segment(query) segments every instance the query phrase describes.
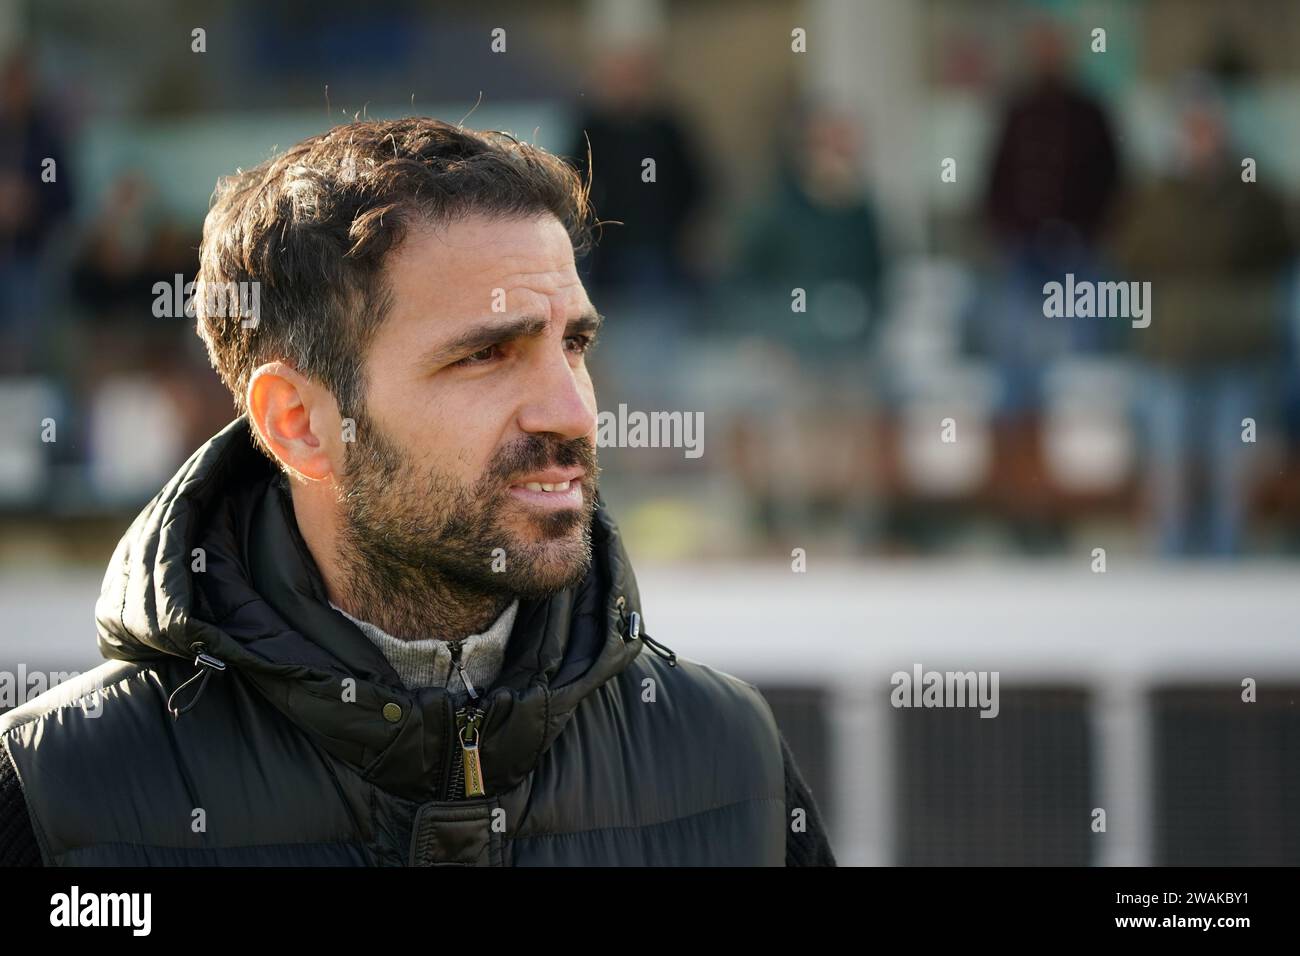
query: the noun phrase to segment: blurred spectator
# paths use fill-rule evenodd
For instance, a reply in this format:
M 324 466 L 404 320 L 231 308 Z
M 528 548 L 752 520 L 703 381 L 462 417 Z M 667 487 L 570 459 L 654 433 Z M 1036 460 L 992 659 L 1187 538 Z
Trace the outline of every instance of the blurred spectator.
M 854 118 L 834 109 L 814 104 L 795 124 L 780 164 L 772 194 L 743 216 L 739 224 L 736 277 L 740 284 L 736 301 L 749 303 L 738 316 L 749 331 L 758 325 L 789 346 L 809 348 L 817 360 L 826 361 L 828 348 L 864 347 L 883 302 L 884 258 L 877 215 L 864 184 L 862 134 Z M 791 313 L 792 289 L 805 289 L 807 313 Z
M 1014 414 L 1038 407 L 1041 376 L 1070 346 L 1097 347 L 1104 326 L 1097 323 L 1051 323 L 1042 321 L 1042 286 L 1072 272 L 1079 279 L 1096 279 L 1095 243 L 1119 186 L 1119 165 L 1112 125 L 1103 107 L 1070 78 L 1068 57 L 1060 29 L 1048 20 L 1037 20 L 1026 30 L 1025 41 L 1030 70 L 1028 84 L 1008 100 L 995 145 L 984 209 L 1007 258 L 1006 304 L 994 304 L 981 319 L 983 345 L 998 363 L 1005 383 L 1003 410 Z
M 619 385 L 618 397 L 641 407 L 661 407 L 679 392 L 684 344 L 698 334 L 700 273 L 691 250 L 697 243 L 701 214 L 709 192 L 703 160 L 676 109 L 662 93 L 660 54 L 653 40 L 627 40 L 605 47 L 596 55 L 586 108 L 576 117 L 575 138 L 566 153 L 584 176 L 591 173 L 591 198 L 598 220 L 608 223 L 595 228 L 595 246 L 579 263 L 580 273 L 597 309 L 620 320 L 606 325 L 597 363 Z M 643 181 L 645 159 L 654 159 L 654 182 Z
M 85 231 L 71 268 L 73 300 L 83 317 L 79 330 L 80 345 L 68 384 L 69 398 L 78 407 L 77 421 L 109 423 L 114 408 L 129 407 L 134 402 L 150 407 L 153 448 L 162 471 L 167 469 L 167 451 L 209 436 L 229 418 L 223 397 L 213 388 L 213 377 L 205 373 L 206 360 L 194 332 L 194 319 L 183 314 L 185 284 L 196 276 L 198 236 L 178 223 L 143 172 L 129 169 L 115 176 Z M 103 462 L 107 442 L 94 440 L 96 489 L 111 498 L 121 478 L 107 478 L 118 465 Z M 123 473 L 144 484 L 157 476 L 147 469 L 128 470 Z M 175 301 L 174 289 L 182 289 L 181 303 Z M 163 294 L 154 290 L 158 282 L 166 285 Z M 135 486 L 123 485 L 129 498 Z
M 93 387 L 104 376 L 171 364 L 189 352 L 189 341 L 193 336 L 193 321 L 178 313 L 170 291 L 163 300 L 169 314 L 154 316 L 155 284 L 164 282 L 170 290 L 193 279 L 197 265 L 197 236 L 188 237 L 174 223 L 143 173 L 128 171 L 115 176 L 100 207 L 89 224 L 73 265 L 71 280 L 74 302 L 89 319 L 84 324 L 88 357 L 79 371 L 80 387 Z
M 566 153 L 586 175 L 589 139 L 593 171 L 591 198 L 599 219 L 623 222 L 597 230 L 599 242 L 587 258 L 587 285 L 592 296 L 655 297 L 675 294 L 694 280 L 686 242 L 693 218 L 705 201 L 707 186 L 703 163 L 676 110 L 662 99 L 659 81 L 659 55 L 652 46 L 628 43 L 597 56 L 587 108 L 576 117 L 578 135 Z M 655 183 L 643 182 L 643 161 L 648 158 L 655 160 Z
M 865 183 L 863 137 L 856 118 L 839 109 L 811 102 L 786 124 L 772 189 L 738 217 L 734 232 L 734 263 L 715 312 L 728 318 L 731 333 L 750 341 L 735 353 L 753 358 L 757 382 L 745 407 L 738 410 L 729 438 L 728 461 L 749 501 L 754 528 L 767 540 L 782 541 L 811 529 L 826 535 L 833 528 L 850 548 L 858 547 L 867 534 L 869 490 L 866 483 L 868 394 L 866 358 L 884 301 L 885 262 L 878 217 Z M 803 290 L 803 310 L 796 311 L 795 289 Z
M 1192 78 L 1182 90 L 1178 148 L 1173 171 L 1126 204 L 1126 219 L 1116 238 L 1116 257 L 1132 280 L 1152 282 L 1152 325 L 1132 333 L 1148 369 L 1141 407 L 1149 432 L 1149 490 L 1162 552 L 1171 556 L 1201 552 L 1224 556 L 1237 552 L 1250 491 L 1247 466 L 1253 446 L 1242 442 L 1242 418 L 1260 419 L 1274 404 L 1275 395 L 1265 393 L 1267 374 L 1281 348 L 1282 271 L 1291 253 L 1281 197 L 1264 182 L 1243 182 L 1239 153 L 1231 148 L 1227 118 L 1221 97 L 1205 78 Z M 1197 477 L 1208 485 L 1204 494 L 1196 494 Z
M 1027 87 L 1009 99 L 997 138 L 987 199 L 987 212 L 1000 237 L 1010 245 L 1038 249 L 1049 256 L 1069 242 L 1093 242 L 1118 186 L 1118 160 L 1110 121 L 1100 104 L 1070 79 L 1065 45 L 1058 28 L 1044 21 L 1030 26 L 1026 39 L 1031 71 Z
M 110 316 L 120 338 L 125 326 L 148 329 L 158 322 L 152 315 L 153 287 L 159 281 L 171 284 L 176 274 L 184 275 L 182 282 L 192 279 L 197 265 L 196 251 L 186 249 L 186 242 L 159 202 L 152 187 L 141 173 L 129 170 L 115 177 L 101 206 L 88 228 L 73 270 L 73 289 L 77 303 L 95 315 L 102 326 Z
M 70 174 L 63 140 L 49 112 L 42 106 L 33 87 L 32 68 L 22 53 L 13 56 L 0 70 L 0 372 L 20 374 L 36 370 L 35 351 L 42 314 L 41 282 L 44 254 L 50 238 L 70 212 L 72 201 L 68 180 Z M 56 162 L 44 178 L 47 158 Z

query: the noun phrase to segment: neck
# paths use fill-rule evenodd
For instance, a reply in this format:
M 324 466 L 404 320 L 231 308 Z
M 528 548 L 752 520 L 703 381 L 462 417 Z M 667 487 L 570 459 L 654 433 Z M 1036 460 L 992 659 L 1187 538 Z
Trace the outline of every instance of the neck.
M 312 493 L 291 482 L 291 498 L 298 528 L 321 573 L 329 601 L 353 617 L 375 625 L 388 634 L 403 640 L 439 639 L 451 641 L 486 632 L 513 600 L 502 593 L 485 591 L 445 579 L 434 570 L 394 565 L 381 555 L 366 555 L 341 538 L 334 523 L 321 517 L 324 512 L 309 499 Z
M 343 582 L 336 592 L 331 588 L 331 600 L 355 618 L 371 623 L 400 640 L 436 639 L 454 641 L 487 631 L 511 602 L 510 597 L 473 591 L 461 585 L 441 580 L 435 573 L 422 569 L 412 569 L 411 573 L 376 575 L 373 566 L 360 555 L 344 554 L 339 556 Z

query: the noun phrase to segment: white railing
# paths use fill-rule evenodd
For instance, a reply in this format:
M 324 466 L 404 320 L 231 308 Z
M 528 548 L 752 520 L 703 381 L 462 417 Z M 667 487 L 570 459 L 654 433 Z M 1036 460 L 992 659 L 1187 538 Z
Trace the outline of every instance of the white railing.
M 1090 571 L 1090 558 L 977 565 L 947 562 L 823 563 L 814 551 L 803 574 L 780 561 L 769 565 L 650 565 L 638 569 L 647 632 L 681 654 L 760 684 L 822 687 L 828 694 L 837 855 L 846 864 L 884 865 L 896 861 L 891 789 L 895 779 L 888 694 L 890 675 L 918 663 L 928 670 L 999 671 L 1001 689 L 1046 683 L 1070 683 L 1091 691 L 1097 801 L 1108 810 L 1108 830 L 1096 859 L 1104 865 L 1142 865 L 1152 861 L 1152 769 L 1147 692 L 1159 683 L 1212 680 L 1234 690 L 1246 676 L 1256 678 L 1261 697 L 1273 687 L 1300 681 L 1300 567 L 1275 562 L 1171 566 L 1136 564 L 1115 553 L 1104 575 Z M 0 577 L 0 667 L 85 669 L 98 663 L 92 618 L 100 571 L 32 570 Z
M 680 653 L 761 684 L 818 686 L 828 691 L 835 842 L 842 863 L 881 866 L 897 861 L 892 815 L 894 774 L 889 698 L 891 674 L 919 663 L 927 670 L 999 671 L 1001 690 L 1023 685 L 1070 683 L 1090 691 L 1097 804 L 1106 808 L 1108 828 L 1095 859 L 1102 865 L 1146 865 L 1153 860 L 1152 760 L 1148 690 L 1164 682 L 1213 681 L 1238 691 L 1243 677 L 1255 677 L 1262 695 L 1280 684 L 1300 682 L 1300 567 L 1274 563 L 1138 565 L 1112 554 L 1107 573 L 1093 574 L 1087 555 L 1071 561 L 965 564 L 945 562 L 821 565 L 812 553 L 806 574 L 793 573 L 788 566 L 652 567 L 639 571 L 647 631 Z

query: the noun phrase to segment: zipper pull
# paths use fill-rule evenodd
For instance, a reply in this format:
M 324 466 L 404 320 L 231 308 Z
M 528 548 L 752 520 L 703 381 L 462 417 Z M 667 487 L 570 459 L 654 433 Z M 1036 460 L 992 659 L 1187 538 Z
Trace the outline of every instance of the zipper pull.
M 457 712 L 456 717 L 464 771 L 465 796 L 469 798 L 485 796 L 479 749 L 479 725 L 485 713 L 475 707 L 467 710 L 463 708 Z
M 461 660 L 462 645 L 461 641 L 451 641 L 448 646 L 454 664 L 457 669 L 472 702 L 477 703 L 478 699 L 478 695 L 474 687 L 470 681 Z

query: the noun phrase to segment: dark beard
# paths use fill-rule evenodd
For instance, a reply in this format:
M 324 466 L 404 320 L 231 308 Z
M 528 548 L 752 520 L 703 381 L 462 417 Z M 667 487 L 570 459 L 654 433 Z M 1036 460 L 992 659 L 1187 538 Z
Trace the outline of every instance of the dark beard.
M 499 450 L 472 489 L 439 470 L 421 473 L 363 412 L 356 416 L 357 441 L 348 444 L 345 471 L 340 479 L 343 494 L 338 553 L 349 613 L 403 639 L 457 639 L 486 630 L 514 598 L 543 598 L 580 583 L 591 565 L 591 524 L 595 509 L 598 469 L 594 445 L 586 439 L 563 441 L 552 436 L 528 435 Z M 527 517 L 536 537 L 525 541 L 499 521 L 505 509 L 520 509 L 507 489 L 519 476 L 555 465 L 584 467 L 582 508 Z

